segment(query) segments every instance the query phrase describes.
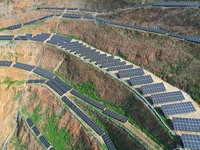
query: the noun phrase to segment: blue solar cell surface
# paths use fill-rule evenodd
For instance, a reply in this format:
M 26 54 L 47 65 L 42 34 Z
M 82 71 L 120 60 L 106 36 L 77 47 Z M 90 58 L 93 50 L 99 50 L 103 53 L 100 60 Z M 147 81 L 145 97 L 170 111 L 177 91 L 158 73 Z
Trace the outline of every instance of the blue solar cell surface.
M 17 63 L 13 65 L 13 67 L 25 70 L 30 71 L 34 69 L 35 67 L 31 65 L 21 63 L 17 62 Z
M 0 61 L 0 66 L 3 66 L 10 67 L 12 63 L 12 61 Z
M 182 114 L 187 113 L 194 112 L 196 111 L 194 107 L 191 102 L 184 102 L 180 103 L 172 104 L 163 105 L 162 104 L 161 109 L 165 115 L 166 116 L 177 114 Z
M 182 134 L 181 137 L 182 142 L 185 149 L 186 148 L 190 149 L 199 150 L 200 148 L 200 135 L 186 134 Z

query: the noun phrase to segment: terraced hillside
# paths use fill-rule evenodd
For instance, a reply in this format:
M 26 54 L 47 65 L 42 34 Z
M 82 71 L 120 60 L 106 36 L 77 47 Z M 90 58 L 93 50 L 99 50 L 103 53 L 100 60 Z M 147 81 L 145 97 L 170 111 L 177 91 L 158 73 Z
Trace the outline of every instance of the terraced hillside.
M 185 16 L 191 23 L 175 22 L 171 25 L 169 20 L 165 22 L 167 30 L 163 28 L 150 26 L 151 22 L 156 24 L 154 17 L 162 18 L 164 12 L 168 18 L 171 13 L 184 14 L 198 10 L 197 7 L 184 7 L 165 8 L 165 6 L 138 6 L 130 7 L 132 2 L 112 1 L 114 6 L 112 11 L 110 1 L 95 3 L 97 1 L 84 1 L 76 2 L 66 1 L 64 5 L 58 1 L 57 5 L 52 7 L 52 1 L 42 2 L 18 2 L 24 5 L 14 7 L 16 2 L 9 2 L 5 5 L 13 8 L 11 12 L 5 10 L 1 18 L 0 47 L 0 82 L 2 114 L 1 119 L 1 149 L 8 149 L 117 149 L 169 149 L 180 148 L 199 149 L 199 121 L 200 117 L 199 98 L 199 59 L 198 55 L 200 39 L 198 35 L 198 28 L 195 24 L 196 16 Z M 144 18 L 148 11 L 151 21 Z M 185 27 L 175 29 L 174 24 Z M 191 27 L 190 31 L 184 31 L 187 27 Z M 132 18 L 134 13 L 136 19 Z M 114 9 L 119 7 L 124 9 Z

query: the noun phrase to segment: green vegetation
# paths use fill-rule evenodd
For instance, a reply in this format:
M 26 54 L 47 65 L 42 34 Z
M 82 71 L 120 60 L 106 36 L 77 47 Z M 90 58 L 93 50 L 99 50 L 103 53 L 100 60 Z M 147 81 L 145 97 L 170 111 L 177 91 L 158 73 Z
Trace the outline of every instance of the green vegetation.
M 23 80 L 20 81 L 16 80 L 11 79 L 13 78 L 7 77 L 0 83 L 1 84 L 7 85 L 6 90 L 5 88 L 6 91 L 9 90 L 10 87 L 16 83 L 17 86 L 24 84 L 25 81 Z
M 105 127 L 102 123 L 103 122 L 101 122 L 97 119 L 96 118 L 95 116 L 94 118 L 93 110 L 90 110 L 92 109 L 87 107 L 88 104 L 85 103 L 81 100 L 85 105 L 83 105 L 79 103 L 80 99 L 76 97 L 73 96 L 72 98 L 78 103 L 76 103 L 83 111 L 84 109 L 84 111 L 97 125 L 107 133 L 107 131 Z
M 37 93 L 32 93 L 30 96 L 30 101 L 35 101 L 39 98 L 38 97 Z
M 75 150 L 75 148 L 72 148 L 68 146 L 73 141 L 73 137 L 71 136 L 69 132 L 67 132 L 65 128 L 58 129 L 59 121 L 59 119 L 55 114 L 54 112 L 53 115 L 51 117 L 47 117 L 46 120 L 45 126 L 43 132 L 43 134 L 46 138 L 51 143 L 55 149 L 60 150 L 68 149 Z
M 16 90 L 13 97 L 13 101 L 14 100 L 18 101 L 18 104 L 20 102 L 22 95 L 23 91 L 21 90 L 19 91 L 16 92 Z
M 0 32 L 7 30 L 6 28 L 0 28 Z
M 22 143 L 22 139 L 20 139 L 17 135 L 17 134 L 16 132 L 14 136 L 11 140 L 11 146 L 12 144 L 15 148 L 15 150 L 23 150 L 28 149 L 28 143 L 26 142 L 27 143 Z
M 138 125 L 131 117 L 129 113 L 125 111 L 123 107 L 115 104 L 113 104 L 109 102 L 98 97 L 96 93 L 96 88 L 95 84 L 90 81 L 82 83 L 75 84 L 68 81 L 66 79 L 63 74 L 58 73 L 60 72 L 55 72 L 55 75 L 60 77 L 71 86 L 76 90 L 88 97 L 92 98 L 92 99 L 104 104 L 105 106 L 111 110 L 112 110 L 122 115 L 127 117 L 130 123 L 139 129 Z M 153 136 L 144 129 L 141 129 L 145 134 L 157 143 L 162 146 L 162 145 L 157 138 Z M 170 133 L 169 136 L 171 137 Z M 167 145 L 164 146 L 167 147 Z M 166 132 L 168 133 L 167 130 Z
M 193 86 L 189 88 L 189 93 L 190 91 L 191 96 L 195 101 L 196 99 L 199 104 L 200 102 L 200 86 L 198 85 L 194 86 Z
M 33 112 L 32 116 L 30 117 L 33 122 L 37 125 L 39 124 L 37 123 L 43 119 L 43 115 L 39 114 L 39 112 L 41 109 L 41 105 L 40 104 L 38 105 L 37 106 Z M 26 111 L 25 110 L 21 110 L 24 111 L 26 114 Z

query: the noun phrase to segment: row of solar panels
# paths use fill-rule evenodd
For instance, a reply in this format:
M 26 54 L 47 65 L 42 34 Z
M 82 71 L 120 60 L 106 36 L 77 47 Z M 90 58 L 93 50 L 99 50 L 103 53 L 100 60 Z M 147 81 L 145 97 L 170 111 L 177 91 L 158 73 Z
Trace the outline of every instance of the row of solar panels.
M 163 2 L 158 1 L 158 2 L 147 3 L 141 4 L 137 4 L 133 6 L 135 7 L 139 7 L 148 6 L 152 6 L 167 7 L 200 7 L 200 2 L 194 1 L 195 2 L 189 1 L 178 1 L 180 2 L 176 1 L 170 1 L 166 2 L 162 1 Z
M 42 143 L 46 149 L 53 150 L 54 150 L 54 149 L 46 139 L 45 137 L 41 135 L 40 131 L 38 129 L 34 124 L 30 118 L 27 118 L 26 121 L 28 125 L 32 130 L 37 137 L 39 137 L 39 139 Z
M 68 51 L 83 57 L 90 60 L 91 61 L 96 62 L 96 64 L 103 68 L 107 68 L 107 71 L 114 70 L 116 70 L 115 69 L 119 71 L 117 74 L 119 78 L 125 78 L 130 77 L 130 79 L 126 81 L 132 86 L 139 85 L 144 85 L 139 89 L 141 90 L 143 94 L 151 94 L 150 98 L 154 104 L 160 104 L 164 103 L 180 101 L 184 100 L 184 98 L 181 92 L 166 92 L 165 93 L 166 89 L 162 83 L 157 84 L 150 84 L 150 83 L 153 83 L 153 78 L 149 75 L 144 75 L 144 72 L 142 68 L 132 68 L 135 66 L 131 65 L 127 65 L 125 61 L 121 61 L 120 59 L 116 59 L 112 56 L 107 56 L 106 54 L 102 54 L 94 49 L 89 48 L 84 45 L 77 42 L 70 42 L 71 40 L 70 38 L 62 36 L 53 35 L 49 41 L 46 42 L 48 43 L 60 46 Z M 42 42 L 51 36 L 49 34 L 41 33 L 31 38 L 31 40 L 41 41 Z M 175 111 L 171 111 L 170 113 L 166 113 L 166 108 L 165 111 L 163 106 L 163 111 L 167 114 L 173 114 L 171 113 Z M 153 93 L 157 93 L 159 92 L 164 92 L 160 94 L 154 94 Z M 46 76 L 45 76 L 47 78 L 51 78 Z M 188 109 L 191 110 L 195 110 L 193 109 Z M 61 91 L 58 93 L 62 93 Z M 151 85 L 145 85 L 149 84 Z M 37 68 L 36 71 L 38 70 Z M 52 78 L 53 74 L 51 77 Z
M 51 15 L 40 18 L 36 20 L 31 21 L 24 24 L 20 24 L 8 27 L 7 29 L 11 30 L 15 29 L 20 28 L 24 25 L 30 24 L 37 21 L 45 19 L 51 17 L 56 16 L 60 16 L 68 18 L 79 19 L 84 18 L 82 19 L 87 19 L 99 21 L 99 22 L 111 25 L 114 25 L 128 28 L 135 29 L 139 30 L 144 31 L 155 33 L 163 34 L 169 36 L 184 40 L 190 41 L 191 42 L 200 43 L 200 36 L 190 35 L 184 35 L 175 33 L 171 33 L 167 31 L 162 30 L 149 27 L 142 27 L 129 24 L 122 23 L 109 20 L 101 18 L 102 17 L 94 17 L 89 15 L 77 14 L 66 14 L 62 15 Z
M 62 96 L 65 93 L 70 90 L 71 90 L 71 87 L 69 86 L 63 81 L 57 77 L 54 77 L 51 73 L 40 68 L 34 68 L 34 67 L 30 65 L 24 64 L 18 62 L 12 66 L 14 67 L 29 71 L 33 70 L 33 72 L 42 76 L 49 79 L 49 81 L 43 80 L 28 80 L 27 83 L 42 83 L 47 82 L 45 83 L 57 93 Z M 93 105 L 97 107 L 102 110 L 104 111 L 102 112 L 122 122 L 127 122 L 128 120 L 127 118 L 118 114 L 107 109 L 105 109 L 105 106 L 96 102 L 93 100 L 81 94 L 74 90 L 73 89 L 70 93 L 76 96 Z M 97 125 L 88 118 L 80 109 L 76 108 L 74 111 L 87 123 L 92 127 L 97 134 L 103 134 L 101 129 L 97 127 Z M 76 107 L 72 102 L 65 97 L 66 98 L 62 98 L 64 102 L 70 106 L 70 108 L 72 108 Z M 2 64 L 2 66 L 5 66 L 4 64 L 10 64 L 6 66 L 10 66 L 12 63 L 13 62 L 1 61 L 0 60 L 0 64 Z M 109 149 L 113 149 L 113 146 L 115 145 L 109 145 L 111 144 L 107 145 Z M 35 133 L 38 133 L 36 128 L 34 128 Z M 112 141 L 108 142 L 111 143 Z M 106 141 L 105 142 L 106 144 Z
M 119 69 L 119 71 L 117 74 L 119 78 L 124 78 L 137 76 L 131 79 L 135 79 L 136 82 L 140 84 L 147 84 L 142 86 L 140 88 L 143 94 L 150 94 L 154 93 L 163 92 L 158 94 L 154 94 L 150 96 L 154 104 L 164 103 L 169 102 L 179 101 L 184 99 L 184 97 L 180 91 L 174 92 L 166 92 L 165 93 L 166 89 L 163 83 L 148 84 L 154 82 L 150 75 L 148 76 L 144 76 L 144 71 L 140 68 L 135 68 L 135 70 L 133 65 L 132 64 L 129 68 L 124 67 L 126 63 L 121 63 L 120 65 L 121 60 L 119 59 L 115 59 L 115 58 L 111 56 L 107 56 L 106 54 L 102 54 L 94 49 L 89 48 L 80 43 L 76 42 L 71 42 L 70 44 L 68 39 L 68 43 L 58 43 L 51 39 L 49 43 L 53 43 L 69 51 L 70 52 L 90 60 L 97 62 L 94 64 L 98 65 L 103 68 L 107 68 L 108 67 L 107 71 L 112 70 L 110 71 L 115 71 Z M 195 111 L 195 109 L 192 104 L 191 102 L 186 102 L 182 103 L 166 105 L 163 105 L 161 108 L 166 116 L 176 114 L 191 112 Z M 126 122 L 128 120 L 127 119 L 106 109 L 105 110 L 105 106 L 95 102 L 79 93 L 74 90 L 73 89 L 70 93 L 95 106 L 100 109 L 106 114 L 122 122 Z M 142 82 L 139 82 L 139 78 L 143 78 Z M 116 69 L 109 69 L 110 67 L 111 67 Z M 53 38 L 58 40 L 58 37 Z M 128 70 L 123 70 L 125 69 L 130 69 Z M 135 84 L 133 85 L 137 85 L 139 84 Z M 112 65 L 117 65 L 115 66 Z
M 85 11 L 89 12 L 104 13 L 108 13 L 112 11 L 108 10 L 104 10 L 106 9 L 102 10 L 95 9 L 85 8 L 66 8 L 62 7 L 64 8 L 52 7 L 38 7 L 37 10 L 45 9 L 46 10 L 63 10 L 72 11 L 70 10 L 75 11 Z
M 109 57 L 105 57 L 107 56 L 99 53 L 93 53 L 94 49 L 93 50 L 89 48 L 83 47 L 83 45 L 77 42 L 70 42 L 71 40 L 70 38 L 62 36 L 53 35 L 49 41 L 46 42 L 48 43 L 60 46 L 66 49 L 71 49 L 69 50 L 75 52 L 79 51 L 79 53 L 83 56 L 88 59 L 90 58 L 94 61 L 96 61 L 100 65 L 101 63 L 101 67 L 110 67 L 109 69 L 114 70 L 112 69 L 120 69 L 117 63 L 113 59 L 114 58 L 113 56 Z M 60 80 L 60 82 L 63 82 L 61 79 L 57 78 L 58 77 L 53 78 L 54 76 L 53 74 L 49 72 L 37 67 L 35 68 L 32 66 L 26 64 L 18 63 L 18 62 L 12 66 L 14 67 L 29 71 L 33 70 L 33 72 L 42 76 L 49 79 L 50 80 L 45 83 L 50 87 L 57 93 L 61 96 L 68 91 L 71 90 L 71 87 L 64 83 L 61 83 L 64 85 L 63 86 L 59 84 L 58 80 Z M 106 107 L 89 98 L 82 95 L 74 90 L 70 93 L 80 98 L 98 108 L 102 110 Z M 48 39 L 50 36 L 49 34 L 41 33 L 29 39 L 31 40 L 38 41 L 42 42 Z M 128 121 L 129 120 L 125 117 L 108 110 L 112 113 L 106 114 L 124 123 Z M 123 62 L 121 67 L 126 67 L 128 68 L 133 66 L 131 65 L 126 66 L 124 62 Z M 83 50 L 87 52 L 81 53 L 80 49 L 86 48 Z M 112 62 L 112 59 L 115 63 L 110 63 Z M 117 64 L 118 68 L 116 68 L 115 64 L 116 66 Z M 29 82 L 27 83 L 31 82 L 33 81 L 27 81 Z M 116 61 L 119 62 L 119 59 Z
M 95 49 L 91 49 L 86 47 L 82 44 L 75 42 L 72 43 L 63 45 L 64 44 L 56 44 L 58 45 L 73 53 L 77 54 L 80 56 L 82 56 L 87 59 L 91 59 L 91 61 L 96 61 L 96 65 L 101 65 L 101 67 L 109 67 L 113 65 L 113 64 L 117 64 L 118 68 L 120 66 L 119 61 L 120 63 L 120 59 L 114 59 L 114 57 L 110 57 L 109 59 L 104 59 L 109 56 L 98 53 Z M 161 92 L 163 93 L 155 94 L 151 95 L 150 97 L 152 100 L 154 104 L 158 104 L 163 103 L 180 101 L 184 99 L 183 93 L 179 91 L 175 92 L 166 92 L 165 93 L 166 89 L 163 83 L 157 83 L 153 84 L 150 84 L 141 86 L 141 90 L 143 94 L 149 94 Z M 185 102 L 181 103 L 165 105 L 162 105 L 161 108 L 166 116 L 170 115 L 187 113 L 196 111 L 191 102 Z M 118 77 L 121 78 L 125 78 L 135 76 L 140 76 L 144 75 L 144 71 L 140 68 L 135 68 L 137 69 L 123 70 L 122 70 L 118 72 Z M 120 116 L 115 116 L 115 114 L 113 114 L 103 106 L 99 104 L 92 104 L 94 105 L 100 109 L 105 109 L 103 112 L 123 122 L 126 122 L 126 117 L 124 120 L 123 115 L 121 119 Z M 73 89 L 70 93 L 88 102 L 89 103 L 93 103 L 91 100 L 78 93 L 74 90 Z M 153 80 L 150 81 L 153 82 Z M 106 66 L 104 65 L 107 64 Z
M 71 101 L 66 97 L 64 97 L 66 96 L 62 97 L 63 102 L 67 104 L 75 113 L 89 125 L 100 137 L 101 135 L 105 143 L 106 144 L 108 149 L 110 150 L 114 150 L 116 149 L 114 145 L 108 135 L 105 133 L 104 132 L 97 124 L 93 121 L 84 113 Z M 106 136 L 107 138 L 108 139 L 104 139 L 103 137 Z M 109 145 L 108 143 L 109 141 Z
M 110 62 L 110 61 L 115 59 L 111 56 L 110 55 L 109 59 L 107 55 L 98 53 L 95 49 L 91 49 L 83 46 L 84 45 L 77 42 L 71 42 L 70 44 L 71 39 L 67 38 L 66 43 L 63 41 L 65 41 L 64 37 L 59 37 L 61 36 L 54 35 L 48 42 L 52 44 L 52 43 L 68 50 L 71 52 L 79 54 L 86 57 L 86 59 L 90 59 L 90 57 L 92 61 L 96 61 L 96 64 L 106 64 Z M 179 101 L 185 99 L 180 91 L 174 92 L 165 92 L 163 91 L 167 91 L 162 83 L 156 83 L 158 84 L 143 85 L 140 89 L 142 90 L 143 94 L 146 92 L 146 94 L 152 93 L 163 92 L 164 92 L 165 93 L 155 94 L 151 95 L 150 97 L 152 100 L 154 104 L 164 103 L 169 102 Z M 182 103 L 172 104 L 166 105 L 162 105 L 161 108 L 166 116 L 176 114 L 191 112 L 195 111 L 195 110 L 191 102 L 184 102 Z M 144 74 L 144 71 L 140 68 L 136 68 L 138 69 L 127 70 L 123 70 L 118 72 L 118 77 L 125 78 L 123 77 L 135 76 L 133 75 L 137 76 L 134 78 L 138 78 L 138 74 L 140 76 Z M 126 122 L 123 117 L 119 116 L 116 117 L 113 113 L 106 109 L 104 113 L 109 115 L 118 120 Z M 83 96 L 77 96 L 77 95 L 73 90 L 72 94 L 84 100 Z M 94 106 L 98 107 L 101 109 L 105 108 L 103 106 L 94 104 Z M 117 68 L 121 65 L 117 64 Z M 48 77 L 46 78 L 52 79 L 52 77 Z M 45 37 L 47 38 L 51 35 L 47 36 Z M 46 39 L 42 39 L 43 42 Z M 116 59 L 118 63 L 120 61 Z M 37 36 L 35 37 L 39 36 L 41 35 L 35 35 Z M 51 39 L 55 39 L 55 41 L 53 40 Z M 109 67 L 109 64 L 108 66 L 105 67 Z M 113 63 L 116 64 L 116 62 Z M 112 64 L 111 67 L 113 67 Z M 85 101 L 87 101 L 86 98 Z M 144 77 L 146 76 L 141 76 Z M 91 103 L 93 102 L 88 102 Z

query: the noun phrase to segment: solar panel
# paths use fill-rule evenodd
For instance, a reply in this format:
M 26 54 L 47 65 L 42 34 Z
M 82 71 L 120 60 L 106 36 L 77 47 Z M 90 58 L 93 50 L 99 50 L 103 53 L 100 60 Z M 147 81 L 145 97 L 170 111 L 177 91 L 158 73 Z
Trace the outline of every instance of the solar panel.
M 56 85 L 60 90 L 62 90 L 63 92 L 66 93 L 67 91 L 69 91 L 70 88 L 70 86 L 68 86 L 67 84 L 64 84 L 63 82 L 60 82 L 60 80 L 58 80 L 58 78 L 57 79 L 54 78 L 54 79 L 52 79 L 50 80 L 53 84 Z M 62 80 L 61 81 L 62 81 Z
M 130 69 L 134 67 L 133 65 L 122 65 L 124 66 L 111 67 L 106 70 L 109 71 L 114 71 L 119 70 Z
M 200 119 L 188 118 L 178 118 L 174 117 L 172 121 L 174 129 L 174 130 L 178 130 L 191 131 L 200 131 Z
M 54 76 L 55 75 L 47 71 L 37 67 L 32 71 L 35 73 L 39 75 L 49 79 L 53 79 Z
M 63 17 L 69 18 L 73 18 L 78 19 L 82 18 L 84 15 L 80 14 L 64 14 Z
M 40 133 L 35 125 L 32 129 L 36 136 L 38 136 Z
M 106 59 L 111 60 L 115 57 L 111 56 L 107 56 L 106 54 L 101 54 L 97 56 L 89 59 L 91 60 L 89 61 L 94 61 L 98 62 L 102 60 L 108 60 Z
M 30 128 L 33 126 L 34 126 L 34 124 L 30 118 L 27 118 L 26 121 Z
M 13 40 L 14 36 L 12 35 L 0 35 L 0 40 Z
M 49 142 L 43 137 L 45 136 L 42 136 L 39 138 L 42 143 L 45 147 L 45 148 L 49 148 L 50 146 Z
M 36 41 L 43 42 L 49 38 L 50 36 L 50 34 L 42 33 L 40 34 L 39 34 L 35 36 L 33 36 L 30 40 Z
M 34 68 L 34 66 L 30 65 L 17 62 L 17 63 L 13 65 L 13 67 L 25 70 L 30 71 L 32 71 Z
M 75 106 L 76 107 L 68 98 L 64 96 L 63 98 L 62 96 L 62 99 L 72 110 Z
M 112 117 L 113 118 L 114 118 L 119 121 L 124 123 L 128 121 L 129 120 L 125 117 L 114 112 L 107 109 L 103 111 L 103 113 L 108 115 Z
M 52 82 L 51 81 L 47 81 L 46 84 L 58 94 L 61 96 L 64 94 L 66 93 L 63 91 L 56 85 Z
M 56 35 L 54 35 L 50 38 L 51 39 L 46 42 L 54 45 L 55 45 L 63 44 L 65 42 L 68 42 L 64 44 L 70 44 L 69 43 L 72 39 L 68 37 Z
M 3 66 L 10 67 L 12 63 L 12 61 L 0 61 L 0 66 Z
M 87 97 L 74 90 L 73 90 L 71 91 L 70 92 L 70 93 L 79 98 L 87 102 L 88 103 L 89 103 L 94 106 L 102 110 L 106 107 L 105 106 Z
M 40 83 L 45 83 L 47 81 L 45 79 L 42 79 L 38 80 L 29 80 L 25 83 L 29 84 Z
M 181 91 L 178 91 L 174 92 L 168 92 L 157 94 L 151 95 L 150 98 L 152 100 L 153 104 L 158 104 L 165 103 L 169 102 L 180 101 L 184 100 L 184 97 Z
M 135 76 L 139 76 L 144 74 L 144 72 L 142 68 L 135 68 L 137 69 L 133 69 L 127 70 L 119 71 L 118 76 L 119 78 L 123 78 Z
M 57 77 L 53 78 L 64 87 L 69 90 L 73 89 L 65 82 L 59 78 Z
M 142 76 L 130 78 L 131 79 L 127 81 L 130 83 L 131 87 L 132 86 L 146 84 L 154 82 L 153 81 L 152 77 L 149 75 L 145 75 L 147 76 Z
M 126 62 L 114 62 L 107 64 L 103 64 L 99 67 L 103 68 L 107 68 L 117 66 L 121 66 L 126 64 Z
M 185 134 L 183 134 L 182 133 L 181 138 L 184 148 L 192 149 L 199 150 L 200 148 L 200 135 Z
M 97 123 L 94 122 L 85 114 L 77 107 L 75 107 L 74 110 L 74 112 L 88 124 L 99 136 L 102 136 L 104 133 L 102 129 L 95 124 Z
M 104 134 L 102 137 L 108 149 L 109 150 L 116 150 L 116 149 L 113 143 L 110 138 L 107 134 Z
M 22 24 L 18 24 L 16 25 L 10 26 L 6 29 L 10 30 L 17 29 L 22 27 Z
M 188 113 L 196 111 L 194 107 L 191 102 L 185 102 L 181 103 L 171 104 L 166 105 L 162 105 L 161 108 L 161 109 L 165 115 L 166 116 L 177 114 L 181 114 Z
M 120 59 L 112 59 L 110 60 L 104 60 L 96 62 L 97 65 L 102 65 L 112 63 L 117 63 L 121 61 Z
M 165 92 L 166 90 L 166 89 L 163 83 L 155 83 L 157 84 L 153 84 L 141 86 L 140 90 L 141 90 L 143 94 L 149 94 L 161 92 Z
M 28 40 L 26 36 L 16 36 L 18 37 L 14 38 L 14 40 Z
M 52 146 L 50 149 L 51 150 L 55 150 Z

